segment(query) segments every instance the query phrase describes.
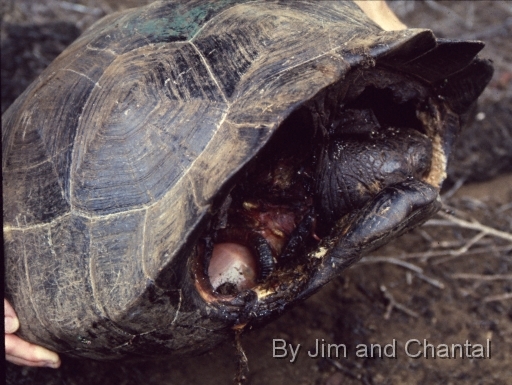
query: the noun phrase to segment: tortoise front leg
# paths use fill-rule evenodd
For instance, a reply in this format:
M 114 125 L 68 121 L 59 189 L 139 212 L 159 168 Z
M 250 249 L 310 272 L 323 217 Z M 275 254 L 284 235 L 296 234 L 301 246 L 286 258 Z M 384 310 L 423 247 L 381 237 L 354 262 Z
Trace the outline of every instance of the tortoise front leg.
M 397 237 L 406 231 L 421 224 L 438 211 L 441 205 L 438 196 L 438 189 L 424 182 L 414 179 L 410 179 L 405 181 L 386 187 L 354 214 L 345 216 L 337 222 L 330 236 L 321 241 L 320 246 L 315 252 L 311 253 L 311 257 L 322 258 L 321 266 L 317 267 L 317 273 L 307 291 L 310 293 L 323 285 L 344 269 L 356 262 L 365 254 Z

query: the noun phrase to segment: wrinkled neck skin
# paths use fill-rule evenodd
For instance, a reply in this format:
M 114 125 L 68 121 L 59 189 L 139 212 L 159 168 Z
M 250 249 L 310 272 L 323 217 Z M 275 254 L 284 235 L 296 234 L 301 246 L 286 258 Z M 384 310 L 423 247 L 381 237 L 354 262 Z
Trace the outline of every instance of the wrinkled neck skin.
M 190 290 L 194 292 L 195 304 L 213 319 L 228 327 L 239 329 L 249 324 L 258 324 L 280 313 L 296 301 L 306 298 L 366 253 L 422 223 L 439 209 L 438 191 L 444 176 L 446 159 L 445 136 L 453 137 L 458 130 L 458 116 L 434 99 L 421 83 L 383 68 L 375 68 L 371 71 L 355 70 L 342 82 L 325 90 L 291 114 L 283 123 L 269 144 L 249 166 L 238 176 L 238 180 L 221 203 L 197 243 L 189 263 Z

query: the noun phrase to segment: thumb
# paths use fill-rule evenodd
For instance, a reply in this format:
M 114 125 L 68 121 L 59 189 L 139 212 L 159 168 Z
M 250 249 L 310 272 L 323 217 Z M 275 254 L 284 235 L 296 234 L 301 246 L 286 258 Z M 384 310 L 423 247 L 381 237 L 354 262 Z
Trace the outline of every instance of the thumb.
M 5 298 L 4 300 L 4 323 L 5 333 L 10 334 L 15 332 L 19 327 L 19 321 L 13 308 L 10 304 Z

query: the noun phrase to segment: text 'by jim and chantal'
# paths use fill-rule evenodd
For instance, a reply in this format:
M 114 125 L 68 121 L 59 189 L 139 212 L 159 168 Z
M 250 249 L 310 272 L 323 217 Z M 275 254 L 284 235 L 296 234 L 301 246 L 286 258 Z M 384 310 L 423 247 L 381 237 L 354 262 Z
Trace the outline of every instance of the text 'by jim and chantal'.
M 410 339 L 401 344 L 395 339 L 388 343 L 384 344 L 373 343 L 371 344 L 359 344 L 354 347 L 352 354 L 346 344 L 339 344 L 329 343 L 322 339 L 316 339 L 313 347 L 303 353 L 310 358 L 348 358 L 351 353 L 353 357 L 360 358 L 398 358 L 400 351 L 408 357 L 415 359 L 423 358 L 428 359 L 455 359 L 459 358 L 476 359 L 491 359 L 491 340 L 487 339 L 484 343 L 473 343 L 468 340 L 462 343 L 455 343 L 447 344 L 443 343 L 437 344 L 430 343 L 427 339 Z M 292 344 L 283 339 L 272 339 L 272 358 L 287 359 L 291 362 L 295 362 L 301 352 L 302 347 L 301 344 Z

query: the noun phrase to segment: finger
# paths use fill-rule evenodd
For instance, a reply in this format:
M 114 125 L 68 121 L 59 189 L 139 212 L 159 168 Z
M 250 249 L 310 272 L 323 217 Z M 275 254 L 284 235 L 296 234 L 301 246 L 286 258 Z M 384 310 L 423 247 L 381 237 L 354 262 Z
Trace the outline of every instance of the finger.
M 38 362 L 34 362 L 19 358 L 14 356 L 6 355 L 6 360 L 11 363 L 17 365 L 21 366 L 40 367 L 54 368 L 55 369 L 59 367 L 60 365 L 60 361 L 59 364 L 50 363 L 43 361 Z
M 5 333 L 9 333 L 7 334 L 14 333 L 19 327 L 19 323 L 18 319 L 14 310 L 10 304 L 5 298 L 4 300 L 4 327 Z
M 8 301 L 4 298 L 4 312 L 5 316 L 16 317 L 16 314 L 13 308 Z
M 407 28 L 398 18 L 388 6 L 384 0 L 376 1 L 356 0 L 355 3 L 365 12 L 367 16 L 371 19 L 383 29 L 388 31 L 393 30 L 401 30 Z
M 60 367 L 60 360 L 57 354 L 40 346 L 32 344 L 19 338 L 18 336 L 10 334 L 5 334 L 5 345 L 6 359 L 14 364 L 32 366 L 43 366 L 55 368 Z

